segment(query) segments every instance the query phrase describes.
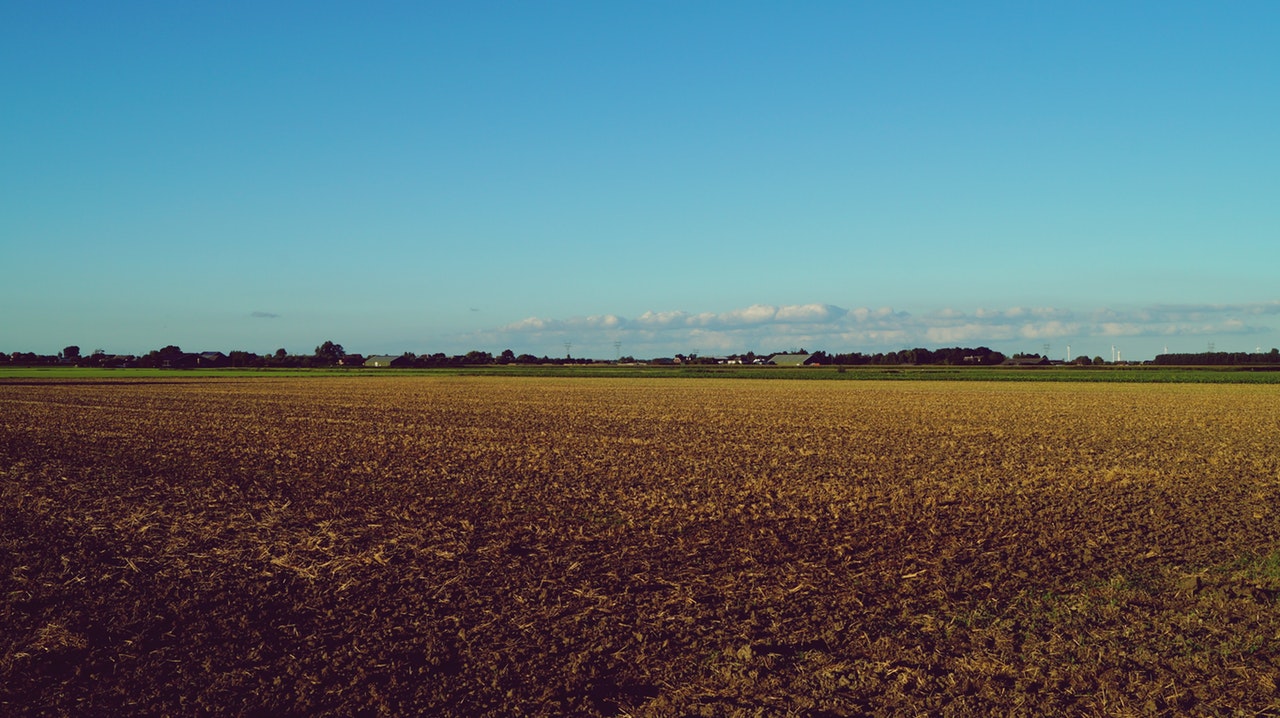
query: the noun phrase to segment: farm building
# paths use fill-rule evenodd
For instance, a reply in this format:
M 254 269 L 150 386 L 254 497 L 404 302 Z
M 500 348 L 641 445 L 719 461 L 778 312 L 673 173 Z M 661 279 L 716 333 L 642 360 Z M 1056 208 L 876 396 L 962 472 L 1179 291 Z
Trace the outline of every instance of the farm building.
M 1050 360 L 1046 357 L 1034 356 L 1015 356 L 1007 359 L 1001 364 L 1005 366 L 1023 367 L 1036 366 L 1046 366 L 1051 364 Z
M 217 368 L 229 366 L 230 361 L 227 355 L 220 351 L 213 351 L 211 352 L 203 352 L 197 355 L 196 363 L 201 367 L 212 368 Z
M 364 365 L 365 367 L 388 368 L 395 368 L 412 366 L 412 360 L 404 356 L 378 355 L 374 355 L 366 358 Z
M 771 356 L 767 363 L 779 366 L 804 366 L 809 364 L 814 354 L 776 354 Z

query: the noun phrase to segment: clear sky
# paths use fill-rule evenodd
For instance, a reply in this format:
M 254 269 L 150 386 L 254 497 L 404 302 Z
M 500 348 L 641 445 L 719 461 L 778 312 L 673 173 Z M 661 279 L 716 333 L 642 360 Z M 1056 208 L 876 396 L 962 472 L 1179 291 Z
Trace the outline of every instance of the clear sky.
M 66 345 L 131 354 L 161 348 L 308 352 L 327 339 L 360 353 L 503 351 L 613 358 L 616 350 L 639 357 L 798 349 L 865 352 L 958 345 L 1041 352 L 1148 358 L 1162 351 L 1266 351 L 1280 340 L 1280 2 L 566 2 L 0 2 L 0 351 L 56 352 Z

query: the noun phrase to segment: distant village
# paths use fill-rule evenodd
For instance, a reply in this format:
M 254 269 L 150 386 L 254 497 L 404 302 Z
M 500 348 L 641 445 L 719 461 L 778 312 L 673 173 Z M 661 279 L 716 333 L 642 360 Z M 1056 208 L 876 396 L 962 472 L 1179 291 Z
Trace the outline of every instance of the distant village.
M 1069 362 L 1031 353 L 1019 353 L 1009 356 L 986 347 L 926 349 L 918 348 L 875 354 L 796 351 L 767 354 L 745 353 L 720 356 L 677 355 L 642 359 L 624 355 L 612 360 L 515 354 L 510 348 L 496 355 L 479 350 L 460 355 L 433 354 L 367 355 L 348 352 L 339 344 L 327 340 L 309 354 L 291 354 L 282 348 L 268 355 L 244 351 L 219 351 L 187 352 L 173 344 L 142 355 L 109 354 L 99 349 L 83 354 L 79 346 L 69 345 L 56 355 L 40 355 L 26 352 L 0 353 L 0 366 L 30 367 L 47 366 L 67 366 L 109 368 L 148 368 L 167 369 L 343 367 L 377 369 L 454 367 L 492 365 L 579 365 L 600 364 L 647 365 L 760 365 L 795 367 L 810 366 L 919 365 L 1032 367 L 1037 366 L 1142 364 L 1169 365 L 1280 365 L 1280 350 L 1273 348 L 1268 352 L 1207 352 L 1195 354 L 1162 354 L 1147 362 L 1129 362 L 1114 358 L 1079 356 Z

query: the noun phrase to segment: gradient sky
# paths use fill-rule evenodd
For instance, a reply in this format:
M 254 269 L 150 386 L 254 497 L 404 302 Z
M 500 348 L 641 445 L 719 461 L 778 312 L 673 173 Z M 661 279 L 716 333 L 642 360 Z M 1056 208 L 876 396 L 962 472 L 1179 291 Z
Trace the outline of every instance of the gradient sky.
M 1280 343 L 1280 2 L 684 2 L 0 2 L 0 351 L 56 352 L 66 345 L 134 354 L 175 343 L 187 350 L 309 351 L 327 339 L 360 353 L 503 351 L 598 357 L 672 355 L 797 349 L 865 352 L 958 345 L 1041 352 L 1148 358 L 1162 351 L 1250 351 Z

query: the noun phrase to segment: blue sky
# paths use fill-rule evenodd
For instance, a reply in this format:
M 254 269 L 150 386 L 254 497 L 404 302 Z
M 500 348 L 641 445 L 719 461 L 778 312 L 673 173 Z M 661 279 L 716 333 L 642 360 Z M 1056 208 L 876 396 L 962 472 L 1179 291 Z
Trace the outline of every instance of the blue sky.
M 658 355 L 806 349 L 865 352 L 959 345 L 1109 356 L 1113 345 L 1134 360 L 1168 351 L 1249 350 L 1280 346 L 1280 49 L 1280 4 L 1272 2 L 944 3 L 585 2 L 349 3 L 8 3 L 0 10 L 0 351 L 56 352 L 68 344 L 136 354 L 173 343 L 189 350 L 309 351 L 327 339 L 362 353 L 501 351 L 600 357 Z

